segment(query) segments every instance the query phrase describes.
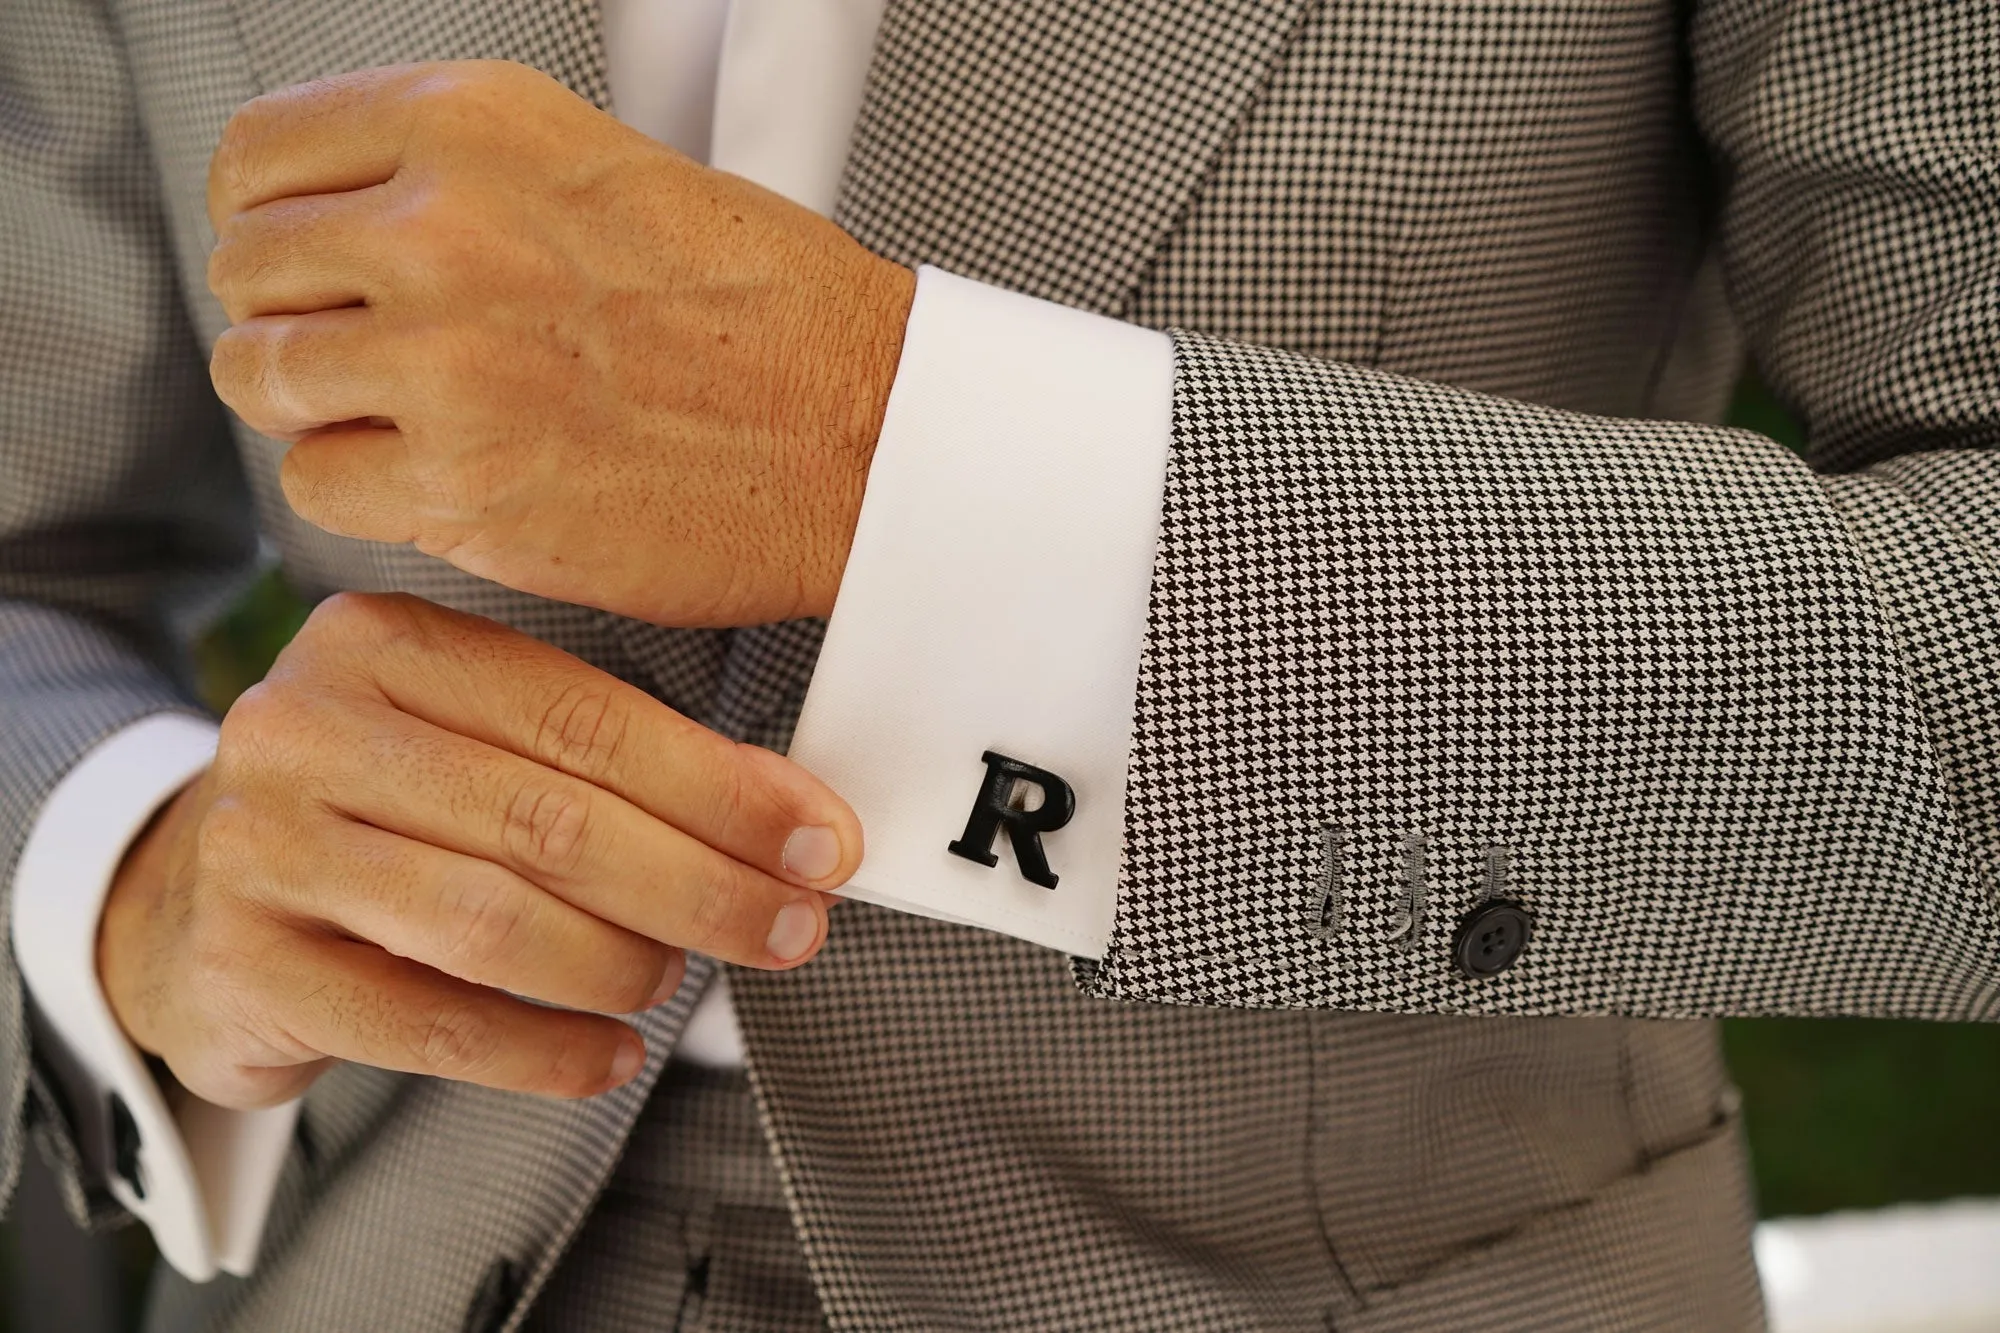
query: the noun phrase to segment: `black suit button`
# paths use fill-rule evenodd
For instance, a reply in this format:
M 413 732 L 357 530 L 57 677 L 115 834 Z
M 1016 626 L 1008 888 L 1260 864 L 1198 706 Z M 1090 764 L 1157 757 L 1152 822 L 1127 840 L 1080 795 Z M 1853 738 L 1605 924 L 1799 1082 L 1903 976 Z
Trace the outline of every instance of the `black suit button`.
M 1494 976 L 1511 967 L 1521 955 L 1529 941 L 1533 920 L 1524 909 L 1510 901 L 1494 900 L 1481 904 L 1466 915 L 1461 922 L 1454 943 L 1454 960 L 1466 976 L 1476 979 Z

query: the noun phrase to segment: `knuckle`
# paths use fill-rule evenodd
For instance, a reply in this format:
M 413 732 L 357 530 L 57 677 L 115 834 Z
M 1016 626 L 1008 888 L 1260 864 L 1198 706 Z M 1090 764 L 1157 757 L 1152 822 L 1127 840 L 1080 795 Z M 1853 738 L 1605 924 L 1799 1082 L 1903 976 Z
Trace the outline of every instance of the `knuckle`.
M 691 899 L 688 920 L 688 937 L 682 944 L 699 952 L 712 953 L 742 932 L 742 919 L 747 906 L 747 894 L 740 878 L 724 868 L 703 871 L 686 887 Z
M 239 317 L 243 279 L 244 245 L 233 218 L 224 223 L 216 245 L 210 252 L 206 270 L 206 279 L 209 290 L 221 303 L 232 320 Z
M 233 703 L 222 722 L 223 740 L 225 744 L 233 740 L 239 744 L 288 729 L 292 720 L 293 704 L 287 691 L 276 683 L 266 680 L 251 686 Z
M 253 781 L 260 775 L 290 773 L 309 744 L 315 704 L 280 681 L 265 680 L 240 696 L 223 719 L 218 740 L 217 767 L 227 786 L 239 786 Z
M 661 979 L 673 964 L 673 951 L 663 945 L 622 951 L 619 957 L 605 960 L 602 1012 L 634 1014 L 649 1007 Z
M 436 178 L 415 173 L 400 174 L 384 185 L 385 206 L 368 214 L 365 224 L 378 242 L 378 250 L 397 266 L 397 273 L 404 278 L 431 273 L 447 248 L 439 244 L 441 225 L 451 220 L 439 216 L 440 183 Z
M 204 1102 L 227 1107 L 235 1104 L 242 1085 L 221 1047 L 205 1042 L 195 1042 L 182 1049 L 165 1053 L 162 1057 L 177 1084 Z
M 754 802 L 752 790 L 753 782 L 744 771 L 745 767 L 740 761 L 720 764 L 713 779 L 703 784 L 703 789 L 714 803 L 711 815 L 716 828 L 724 831 L 725 836 L 733 835 L 743 828 L 745 820 Z M 741 758 L 740 751 L 733 746 L 728 754 L 732 762 Z
M 513 964 L 534 941 L 532 901 L 496 876 L 467 875 L 449 886 L 442 916 L 445 939 L 444 961 L 448 969 L 464 976 L 488 976 Z
M 220 723 L 214 767 L 217 774 L 233 778 L 239 777 L 257 751 L 262 734 L 269 728 L 269 717 L 276 706 L 273 699 L 277 687 L 268 680 L 252 685 L 232 703 Z
M 796 793 L 780 777 L 785 760 L 751 744 L 738 742 L 730 744 L 702 787 L 711 805 L 707 813 L 724 840 L 733 847 L 776 847 L 791 830 L 807 822 L 820 822 L 819 816 L 809 816 Z
M 547 81 L 547 76 L 532 67 L 516 61 L 491 59 L 467 62 L 465 70 L 482 85 L 503 88 L 509 88 L 527 83 Z
M 280 317 L 233 325 L 218 337 L 210 357 L 210 376 L 218 395 L 252 429 L 268 435 L 283 431 L 292 424 L 284 419 L 277 406 L 287 399 L 289 385 L 304 368 L 305 355 L 291 320 Z
M 247 421 L 254 407 L 250 395 L 258 375 L 258 362 L 261 355 L 256 334 L 240 325 L 225 330 L 212 345 L 209 367 L 210 377 L 219 397 Z
M 773 836 L 781 838 L 808 818 L 795 794 L 780 778 L 779 773 L 789 761 L 762 748 L 746 742 L 734 742 L 729 749 L 721 774 L 711 787 L 720 803 L 717 815 L 734 840 L 760 844 Z
M 494 1024 L 475 1005 L 455 1003 L 430 1014 L 415 1030 L 411 1039 L 411 1050 L 423 1067 L 453 1077 L 463 1078 L 476 1077 L 494 1068 L 500 1053 L 500 1035 Z
M 270 929 L 268 922 L 240 903 L 209 904 L 196 913 L 177 950 L 176 983 L 192 1009 L 199 1014 L 204 1026 L 217 1033 L 240 1035 L 264 1030 L 284 997 L 271 981 L 288 966 L 286 941 Z
M 198 1098 L 215 1105 L 238 1109 L 252 1103 L 255 1091 L 255 1079 L 245 1077 L 244 1071 L 234 1058 L 232 1048 L 226 1040 L 207 1036 L 163 1057 L 178 1084 Z
M 492 59 L 458 61 L 442 71 L 438 95 L 449 104 L 482 110 L 491 105 L 493 99 L 509 100 L 525 76 L 533 71 L 516 62 Z
M 418 104 L 426 107 L 452 104 L 461 98 L 472 84 L 479 61 L 441 61 L 423 64 L 412 71 L 413 76 L 407 84 L 405 94 Z
M 316 631 L 319 636 L 341 644 L 370 641 L 394 632 L 388 609 L 375 594 L 341 591 L 327 598 L 315 607 L 308 622 L 308 629 Z
M 254 817 L 240 799 L 226 798 L 215 801 L 204 813 L 194 833 L 195 864 L 207 875 L 227 874 L 246 869 L 255 861 L 257 833 L 263 822 Z
M 213 1017 L 223 1020 L 225 1026 L 233 1026 L 242 1019 L 245 1007 L 244 982 L 249 970 L 243 951 L 227 938 L 227 932 L 211 928 L 197 931 L 194 940 L 186 946 L 184 975 L 189 991 Z
M 565 1097 L 587 1096 L 599 1090 L 602 1078 L 596 1071 L 602 1069 L 603 1061 L 598 1053 L 599 1042 L 593 1026 L 567 1025 L 557 1031 L 544 1052 L 539 1073 L 533 1084 L 535 1090 L 550 1095 Z
M 268 94 L 243 103 L 225 125 L 210 163 L 209 183 L 213 196 L 231 213 L 245 199 L 251 196 L 255 187 L 254 148 L 269 117 L 272 105 Z
M 486 83 L 479 70 L 480 62 L 458 61 L 437 63 L 421 67 L 400 93 L 410 103 L 415 142 L 433 149 L 490 131 L 493 116 L 483 91 Z
M 551 700 L 538 723 L 535 751 L 547 762 L 586 779 L 595 779 L 614 768 L 623 750 L 630 723 L 630 710 L 610 682 L 594 680 L 571 681 Z
M 347 640 L 376 622 L 375 595 L 349 591 L 338 591 L 320 601 L 309 614 L 302 633 L 322 637 L 329 636 Z
M 209 253 L 206 273 L 208 285 L 232 320 L 242 322 L 267 311 L 269 307 L 258 299 L 283 272 L 296 248 L 294 237 L 301 219 L 310 217 L 310 205 L 297 200 L 272 201 L 229 216 L 218 225 L 216 243 Z
M 392 242 L 407 271 L 435 276 L 455 263 L 462 242 L 454 228 L 462 229 L 466 223 L 449 204 L 446 182 L 432 177 L 411 176 L 394 183 L 394 204 L 378 223 Z M 436 359 L 434 346 L 429 360 Z
M 316 642 L 327 641 L 343 648 L 359 645 L 378 647 L 414 634 L 420 604 L 416 599 L 403 594 L 382 594 L 340 591 L 324 599 L 314 608 L 300 634 L 311 634 Z
M 573 873 L 583 859 L 590 818 L 588 797 L 577 787 L 549 782 L 538 777 L 523 782 L 508 800 L 503 816 L 502 845 L 516 859 L 538 869 L 562 875 Z

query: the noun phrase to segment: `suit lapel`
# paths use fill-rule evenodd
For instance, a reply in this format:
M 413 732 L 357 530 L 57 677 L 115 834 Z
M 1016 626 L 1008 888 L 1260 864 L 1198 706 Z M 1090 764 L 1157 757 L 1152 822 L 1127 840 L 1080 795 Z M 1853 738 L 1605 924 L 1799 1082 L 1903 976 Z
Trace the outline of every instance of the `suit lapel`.
M 928 262 L 1040 296 L 1110 313 L 1119 312 L 1297 22 L 1305 0 L 1133 0 L 1079 5 L 1067 0 L 991 4 L 970 0 L 891 0 L 881 28 L 838 210 L 844 225 L 877 250 L 906 263 Z M 596 0 L 360 0 L 329 21 L 324 0 L 229 0 L 258 82 L 266 90 L 356 68 L 420 60 L 484 58 L 513 60 L 539 67 L 600 107 L 610 103 Z
M 1274 62 L 1304 7 L 1303 0 L 1131 0 L 1119 4 L 1042 0 L 995 4 L 972 0 L 891 0 L 880 34 L 837 212 L 842 224 L 877 251 L 905 263 L 932 263 L 970 277 L 1103 313 L 1123 314 L 1149 263 Z
M 1119 4 L 1062 0 L 891 0 L 878 40 L 835 217 L 870 248 L 905 264 L 929 263 L 1043 298 L 1113 315 L 1126 313 L 1146 270 L 1271 68 L 1304 5 L 1302 0 L 1128 0 Z M 1058 964 L 1028 946 L 856 905 L 843 909 L 825 955 L 797 973 L 733 972 L 732 983 L 764 1120 L 831 1326 L 874 1327 L 870 1281 L 896 1284 L 896 1276 L 855 1279 L 868 1218 L 855 1216 L 852 1168 L 861 1161 L 878 1199 L 924 1189 L 924 1176 L 901 1169 L 890 1143 L 950 1147 L 966 1130 L 962 1110 L 936 1089 L 978 1086 L 983 1051 L 925 1046 L 938 1033 L 978 1031 L 912 1017 L 959 1002 L 954 988 L 1007 982 L 996 1007 L 1045 1019 L 1056 1046 L 1073 1039 L 1062 1023 L 1076 1020 Z M 857 1069 L 842 1041 L 819 1039 L 852 1018 L 863 1028 L 908 1024 L 915 1035 Z M 953 1182 L 968 1202 L 1000 1184 L 968 1175 Z M 747 642 L 804 632 L 780 625 L 738 636 L 739 652 Z M 870 1091 L 850 1104 L 857 1077 Z

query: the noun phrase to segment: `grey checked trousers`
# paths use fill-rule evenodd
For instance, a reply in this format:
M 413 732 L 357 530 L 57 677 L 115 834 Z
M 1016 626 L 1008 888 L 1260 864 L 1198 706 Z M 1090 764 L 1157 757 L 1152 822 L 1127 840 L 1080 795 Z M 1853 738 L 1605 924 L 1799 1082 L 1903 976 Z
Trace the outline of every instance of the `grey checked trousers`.
M 675 1062 L 663 1074 L 604 1193 L 536 1304 L 527 1326 L 538 1333 L 724 1333 L 736 1330 L 781 1333 L 825 1328 L 745 1075 Z

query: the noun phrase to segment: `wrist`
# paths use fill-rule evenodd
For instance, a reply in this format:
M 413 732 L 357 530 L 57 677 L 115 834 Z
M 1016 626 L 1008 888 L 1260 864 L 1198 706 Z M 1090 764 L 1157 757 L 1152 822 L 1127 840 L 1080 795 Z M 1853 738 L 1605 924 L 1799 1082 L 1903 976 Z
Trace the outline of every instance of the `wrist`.
M 859 388 L 853 395 L 848 449 L 866 464 L 876 448 L 900 361 L 904 339 L 916 289 L 915 271 L 868 253 L 858 312 L 853 381 Z
M 129 1040 L 147 1055 L 161 1055 L 154 1033 L 160 990 L 148 980 L 169 879 L 196 794 L 206 780 L 204 772 L 163 805 L 133 841 L 115 873 L 100 916 L 95 948 L 95 962 L 99 983 L 114 1017 Z
M 899 366 L 905 332 L 916 289 L 915 272 L 865 251 L 854 298 L 848 307 L 844 344 L 826 363 L 827 372 L 836 378 L 829 390 L 840 404 L 838 440 L 823 493 L 831 503 L 817 557 L 807 566 L 805 615 L 828 616 L 845 570 L 871 466 Z

